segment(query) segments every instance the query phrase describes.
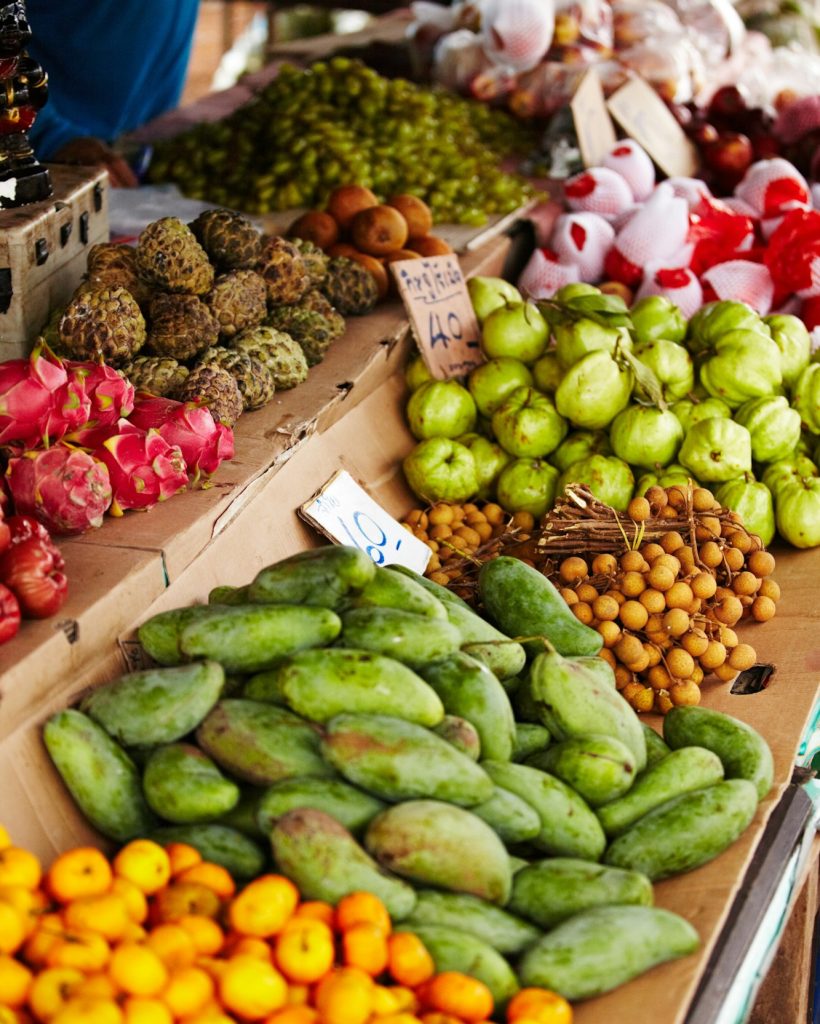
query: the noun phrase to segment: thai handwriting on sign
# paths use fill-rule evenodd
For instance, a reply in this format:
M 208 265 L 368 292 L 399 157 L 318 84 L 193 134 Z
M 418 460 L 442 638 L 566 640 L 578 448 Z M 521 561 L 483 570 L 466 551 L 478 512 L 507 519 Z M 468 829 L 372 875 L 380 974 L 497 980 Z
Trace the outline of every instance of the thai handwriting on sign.
M 483 361 L 479 341 L 479 329 L 458 259 L 453 253 L 441 256 L 395 262 L 392 266 L 399 291 L 411 320 L 422 355 L 433 377 L 444 379 L 465 374 Z
M 356 547 L 363 551 L 378 565 L 401 564 L 423 574 L 431 554 L 429 547 L 412 535 L 391 516 L 359 485 L 347 471 L 341 470 L 336 473 L 314 497 L 300 507 L 300 515 L 335 542 Z

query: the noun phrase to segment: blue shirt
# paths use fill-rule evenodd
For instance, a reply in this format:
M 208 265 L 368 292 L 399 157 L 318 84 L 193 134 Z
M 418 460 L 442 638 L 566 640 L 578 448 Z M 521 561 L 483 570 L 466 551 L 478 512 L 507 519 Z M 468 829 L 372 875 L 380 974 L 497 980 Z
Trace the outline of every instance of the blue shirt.
M 199 0 L 27 0 L 27 12 L 33 35 L 27 50 L 43 66 L 49 77 L 49 101 L 39 113 L 29 136 L 37 156 L 45 161 L 70 140 L 82 136 L 93 136 L 109 142 L 177 106 L 185 80 Z

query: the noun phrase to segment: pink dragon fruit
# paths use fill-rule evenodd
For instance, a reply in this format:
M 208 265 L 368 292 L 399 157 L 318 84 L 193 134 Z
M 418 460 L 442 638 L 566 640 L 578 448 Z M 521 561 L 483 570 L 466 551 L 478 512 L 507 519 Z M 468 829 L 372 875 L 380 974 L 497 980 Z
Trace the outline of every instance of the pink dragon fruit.
M 134 408 L 129 421 L 143 430 L 156 429 L 169 444 L 177 445 L 181 450 L 189 472 L 196 479 L 202 474 L 209 477 L 224 460 L 230 460 L 234 455 L 234 436 L 231 427 L 215 422 L 209 408 L 193 402 L 183 403 L 145 393 L 137 393 Z
M 35 446 L 46 438 L 50 420 L 56 407 L 65 400 L 57 397 L 67 383 L 68 377 L 64 364 L 45 347 L 37 346 L 28 359 L 16 359 L 0 363 L 0 445 L 18 441 L 27 446 Z
M 112 489 L 107 467 L 82 450 L 62 444 L 43 450 L 25 452 L 21 457 L 10 458 L 6 474 L 6 481 L 12 496 L 17 514 L 33 515 L 53 533 L 64 535 L 78 534 L 102 524 L 103 515 L 112 503 Z
M 84 379 L 70 372 L 65 363 L 68 376 L 66 383 L 53 394 L 53 405 L 44 427 L 43 440 L 46 444 L 57 441 L 84 426 L 88 421 L 92 407 L 91 398 L 86 392 Z
M 83 382 L 85 391 L 90 401 L 90 415 L 88 421 L 89 426 L 97 427 L 116 423 L 120 418 L 127 417 L 134 407 L 134 387 L 127 378 L 114 368 L 104 363 L 84 362 L 66 362 L 69 375 Z
M 120 516 L 128 509 L 147 509 L 168 498 L 187 485 L 188 479 L 184 460 L 179 447 L 170 444 L 155 430 L 144 431 L 124 418 L 107 428 L 108 436 L 101 440 L 92 454 L 107 466 L 111 479 L 113 498 L 110 510 L 112 515 Z

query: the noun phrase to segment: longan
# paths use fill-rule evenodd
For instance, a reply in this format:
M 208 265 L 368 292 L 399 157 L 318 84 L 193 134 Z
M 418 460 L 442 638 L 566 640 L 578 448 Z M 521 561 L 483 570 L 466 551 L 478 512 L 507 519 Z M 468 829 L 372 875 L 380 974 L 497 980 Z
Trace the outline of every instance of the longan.
M 666 599 L 664 595 L 661 591 L 650 588 L 640 593 L 638 600 L 647 610 L 651 614 L 663 612 L 666 607 Z
M 775 565 L 775 559 L 769 552 L 760 550 L 750 554 L 748 561 L 748 569 L 757 576 L 762 577 L 768 576 L 774 571 Z
M 571 606 L 577 603 L 579 599 L 574 589 L 566 587 L 559 589 L 559 592 L 567 604 Z
M 576 588 L 576 592 L 580 601 L 591 604 L 596 600 L 599 595 L 595 587 L 588 583 L 582 581 Z
M 702 655 L 698 659 L 705 672 L 710 672 L 714 670 L 725 662 L 727 655 L 726 649 L 723 644 L 718 641 L 713 640 L 709 640 L 707 648 Z
M 691 573 L 695 571 L 695 556 L 691 547 L 687 546 L 683 546 L 674 552 L 675 557 L 679 560 L 681 567 L 681 571 L 687 574 Z
M 743 613 L 743 607 L 739 600 L 735 597 L 726 597 L 717 604 L 714 610 L 715 617 L 718 621 L 727 625 L 732 626 L 739 621 Z
M 647 622 L 649 614 L 644 606 L 637 601 L 632 600 L 626 602 L 620 606 L 619 613 L 619 617 L 622 625 L 631 630 L 636 631 L 643 629 Z
M 688 613 L 681 608 L 671 608 L 663 617 L 663 628 L 669 635 L 676 638 L 684 635 L 690 629 L 690 619 Z
M 435 526 L 444 525 L 449 525 L 453 522 L 454 516 L 454 511 L 453 506 L 443 502 L 437 504 L 432 507 L 427 515 L 430 524 Z
M 666 566 L 677 576 L 681 568 L 681 563 L 674 555 L 665 553 L 659 556 L 651 563 L 651 568 L 655 568 L 657 566 Z
M 666 666 L 670 674 L 679 679 L 689 679 L 695 666 L 694 658 L 681 647 L 677 647 L 668 653 L 666 657 Z
M 695 665 L 695 667 L 691 676 L 691 681 L 698 685 L 700 685 L 704 677 L 703 669 L 699 665 Z
M 669 531 L 662 536 L 660 540 L 660 545 L 665 553 L 672 554 L 680 548 L 684 546 L 684 541 L 681 535 L 678 531 Z
M 617 571 L 618 565 L 617 560 L 614 555 L 607 553 L 603 553 L 595 556 L 591 565 L 593 575 L 612 575 Z
M 430 530 L 429 533 L 430 538 L 437 540 L 444 540 L 449 538 L 454 534 L 449 524 L 442 523 L 434 525 Z
M 630 635 L 624 635 L 617 643 L 614 648 L 614 652 L 621 662 L 627 666 L 632 662 L 640 658 L 643 653 L 643 646 L 641 642 L 637 637 Z
M 632 707 L 638 712 L 650 712 L 654 703 L 654 695 L 651 688 L 641 686 L 639 691 L 632 694 L 628 700 Z
M 746 554 L 753 550 L 754 542 L 751 536 L 744 530 L 735 530 L 728 539 L 731 546 Z
M 572 556 L 563 560 L 559 568 L 559 576 L 564 582 L 571 583 L 584 579 L 588 576 L 588 567 L 584 559 L 577 556 Z
M 710 510 L 719 506 L 712 492 L 706 488 L 698 487 L 694 487 L 692 497 L 693 510 L 701 512 Z
M 476 522 L 473 527 L 480 537 L 482 543 L 485 543 L 491 539 L 493 535 L 493 526 L 487 521 L 485 520 L 480 522 Z
M 738 637 L 735 631 L 729 627 L 724 625 L 721 625 L 718 632 L 718 639 L 728 648 L 735 648 L 738 644 Z
M 723 682 L 730 682 L 738 675 L 738 671 L 726 662 L 714 670 L 714 674 Z
M 657 633 L 663 630 L 663 615 L 659 612 L 649 615 L 644 627 L 647 632 Z
M 628 572 L 632 571 L 641 572 L 645 571 L 647 564 L 639 551 L 631 550 L 624 553 L 621 557 L 619 563 L 621 568 L 624 572 Z
M 629 503 L 626 510 L 627 516 L 635 522 L 642 522 L 649 518 L 651 514 L 650 502 L 644 497 L 634 497 Z
M 699 540 L 707 540 L 711 538 L 716 538 L 721 536 L 721 522 L 717 517 L 713 516 L 703 515 L 698 518 L 696 530 L 696 538 Z
M 738 572 L 743 568 L 745 560 L 743 553 L 738 549 L 733 547 L 729 547 L 724 550 L 724 560 L 727 567 L 733 572 Z
M 720 546 L 714 541 L 708 541 L 700 546 L 699 553 L 701 562 L 709 568 L 715 568 L 721 564 L 723 560 L 723 555 Z
M 676 486 L 671 486 L 667 491 L 668 504 L 677 510 L 682 510 L 686 508 L 687 504 L 687 495 L 683 488 Z
M 743 643 L 739 643 L 731 651 L 727 660 L 729 665 L 734 669 L 738 671 L 743 671 L 752 667 L 756 661 L 756 652 L 750 645 Z
M 613 621 L 618 617 L 620 606 L 614 598 L 605 594 L 596 597 L 592 603 L 593 613 L 597 619 L 605 621 Z
M 668 608 L 675 608 L 688 609 L 694 599 L 694 595 L 690 586 L 685 581 L 676 581 L 667 591 L 665 595 Z
M 620 589 L 623 594 L 628 597 L 636 597 L 642 593 L 646 587 L 646 582 L 642 573 L 636 570 L 628 570 L 624 574 L 620 582 Z
M 656 690 L 667 689 L 672 685 L 673 680 L 666 668 L 661 663 L 648 669 L 647 680 L 652 688 Z
M 668 498 L 665 489 L 657 485 L 653 485 L 647 489 L 644 495 L 653 508 L 660 509 L 666 506 L 668 502 Z
M 674 706 L 669 695 L 669 691 L 663 690 L 655 694 L 655 699 L 654 704 L 655 710 L 664 715 Z
M 682 648 L 695 658 L 700 658 L 706 651 L 709 645 L 709 639 L 703 631 L 699 630 L 691 630 L 683 634 L 680 640 Z
M 619 691 L 630 685 L 634 685 L 634 674 L 623 665 L 617 665 L 614 670 L 615 674 L 616 687 Z
M 422 529 L 426 529 L 429 522 L 429 518 L 427 513 L 420 509 L 414 509 L 406 516 L 406 522 L 412 527 L 418 526 Z
M 779 584 L 775 581 L 768 577 L 762 578 L 758 592 L 758 596 L 768 598 L 775 602 L 779 600 L 781 596 L 781 590 Z
M 469 526 L 461 526 L 455 531 L 455 536 L 459 537 L 466 544 L 473 548 L 478 547 L 481 542 L 481 536 L 476 530 Z
M 594 618 L 593 612 L 591 607 L 587 602 L 579 601 L 570 608 L 577 619 L 586 625 L 590 625 Z
M 662 653 L 656 644 L 648 643 L 643 646 L 648 656 L 648 667 L 652 667 L 661 663 Z
M 717 583 L 713 575 L 707 572 L 700 572 L 691 579 L 690 584 L 693 595 L 697 598 L 704 599 L 709 599 L 715 595 L 717 588 Z
M 598 656 L 612 667 L 613 671 L 617 668 L 618 664 L 617 660 L 611 650 L 605 646 L 600 652 Z
M 775 615 L 776 609 L 775 603 L 773 599 L 767 596 L 757 596 L 751 606 L 752 612 L 752 617 L 759 622 L 764 622 L 768 621 Z
M 504 523 L 506 514 L 499 504 L 493 503 L 488 503 L 483 507 L 483 512 L 486 520 L 494 526 L 501 525 Z
M 650 663 L 650 658 L 648 653 L 645 648 L 642 648 L 641 655 L 635 660 L 628 663 L 627 668 L 636 673 L 642 672 L 648 668 Z
M 654 559 L 665 553 L 664 549 L 660 544 L 653 542 L 648 542 L 641 546 L 640 551 L 644 559 L 650 564 L 652 563 Z
M 677 683 L 670 687 L 669 692 L 669 698 L 674 706 L 695 706 L 699 704 L 701 699 L 701 692 L 699 687 L 692 679 Z
M 666 565 L 658 565 L 652 567 L 649 572 L 647 578 L 647 582 L 655 589 L 664 592 L 669 590 L 675 582 L 676 577 L 676 573 Z

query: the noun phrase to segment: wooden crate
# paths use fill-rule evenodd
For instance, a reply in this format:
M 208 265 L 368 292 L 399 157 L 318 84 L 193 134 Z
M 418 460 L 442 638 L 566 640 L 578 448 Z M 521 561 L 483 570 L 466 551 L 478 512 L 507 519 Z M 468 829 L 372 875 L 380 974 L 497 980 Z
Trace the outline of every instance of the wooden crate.
M 42 202 L 0 212 L 0 361 L 27 355 L 32 341 L 54 307 L 65 303 L 79 283 L 85 270 L 88 250 L 94 244 L 108 241 L 108 177 L 106 171 L 63 165 L 53 165 L 49 168 L 53 186 L 53 196 Z

